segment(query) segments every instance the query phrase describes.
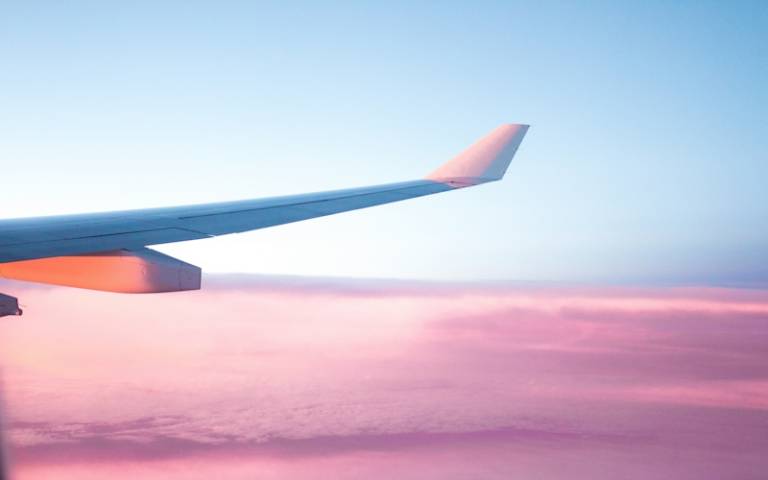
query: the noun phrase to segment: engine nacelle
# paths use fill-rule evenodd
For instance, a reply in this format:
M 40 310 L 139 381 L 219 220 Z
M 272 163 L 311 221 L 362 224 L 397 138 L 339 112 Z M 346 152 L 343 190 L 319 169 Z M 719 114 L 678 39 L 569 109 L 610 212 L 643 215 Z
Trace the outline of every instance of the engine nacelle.
M 17 298 L 4 294 L 0 294 L 0 317 L 15 315 L 22 315 L 22 311 L 19 307 Z
M 11 279 L 122 293 L 153 293 L 183 291 L 201 289 L 201 269 L 195 266 L 147 248 L 134 250 L 119 250 L 88 254 L 45 258 L 4 263 L 0 263 L 0 277 Z

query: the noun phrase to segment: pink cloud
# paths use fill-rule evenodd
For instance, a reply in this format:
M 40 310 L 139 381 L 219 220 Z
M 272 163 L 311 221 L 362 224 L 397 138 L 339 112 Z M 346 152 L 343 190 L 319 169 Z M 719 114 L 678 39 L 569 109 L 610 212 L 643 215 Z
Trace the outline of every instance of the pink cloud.
M 213 278 L 202 292 L 148 296 L 125 296 L 68 289 L 29 287 L 20 292 L 29 315 L 0 322 L 0 334 L 18 478 L 170 477 L 273 478 L 509 478 L 515 476 L 590 478 L 629 475 L 647 478 L 756 478 L 768 465 L 763 454 L 768 445 L 768 291 L 697 288 L 640 289 L 622 288 L 554 288 L 493 285 L 452 285 L 231 276 Z

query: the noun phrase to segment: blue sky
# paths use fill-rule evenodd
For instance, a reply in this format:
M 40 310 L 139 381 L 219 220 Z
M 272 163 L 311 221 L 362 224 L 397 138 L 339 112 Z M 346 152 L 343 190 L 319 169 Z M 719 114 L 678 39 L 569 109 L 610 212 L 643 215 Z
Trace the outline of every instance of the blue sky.
M 503 183 L 234 236 L 161 248 L 211 271 L 471 280 L 492 279 L 576 282 L 768 283 L 768 120 L 768 5 L 764 2 L 419 2 L 267 3 L 255 2 L 8 2 L 0 4 L 0 160 L 4 168 L 2 217 L 184 204 L 347 187 L 419 178 L 501 122 L 523 122 L 533 125 Z

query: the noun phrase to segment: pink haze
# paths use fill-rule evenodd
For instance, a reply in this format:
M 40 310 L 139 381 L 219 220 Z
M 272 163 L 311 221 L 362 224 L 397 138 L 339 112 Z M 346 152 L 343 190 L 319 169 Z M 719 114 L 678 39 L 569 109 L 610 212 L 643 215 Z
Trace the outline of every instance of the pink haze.
M 422 284 L 221 276 L 209 278 L 203 292 L 129 297 L 68 288 L 2 286 L 25 300 L 28 316 L 0 321 L 5 392 L 16 479 L 177 478 L 280 479 L 392 479 L 534 478 L 765 479 L 768 458 L 768 291 L 706 288 L 641 289 Z

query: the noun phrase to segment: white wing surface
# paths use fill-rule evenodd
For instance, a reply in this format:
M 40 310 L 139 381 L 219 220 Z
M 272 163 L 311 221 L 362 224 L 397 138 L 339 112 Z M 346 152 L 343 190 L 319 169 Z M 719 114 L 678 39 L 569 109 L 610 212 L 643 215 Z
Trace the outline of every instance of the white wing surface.
M 93 279 L 85 284 L 67 283 L 67 272 L 78 270 L 76 261 L 69 257 L 64 267 L 57 257 L 72 256 L 88 257 L 88 265 L 103 265 L 110 262 L 142 262 L 146 263 L 159 264 L 164 268 L 172 262 L 143 247 L 247 231 L 463 188 L 501 179 L 528 129 L 528 125 L 509 124 L 501 126 L 423 179 L 398 183 L 317 193 L 209 204 L 115 212 L 0 220 L 0 277 L 95 288 Z M 141 288 L 134 291 L 175 291 L 175 286 L 168 287 L 167 275 L 161 289 Z M 200 288 L 187 279 L 178 281 L 181 289 Z M 45 272 L 58 269 L 54 278 L 46 278 Z M 133 291 L 113 287 L 105 288 L 112 291 Z

